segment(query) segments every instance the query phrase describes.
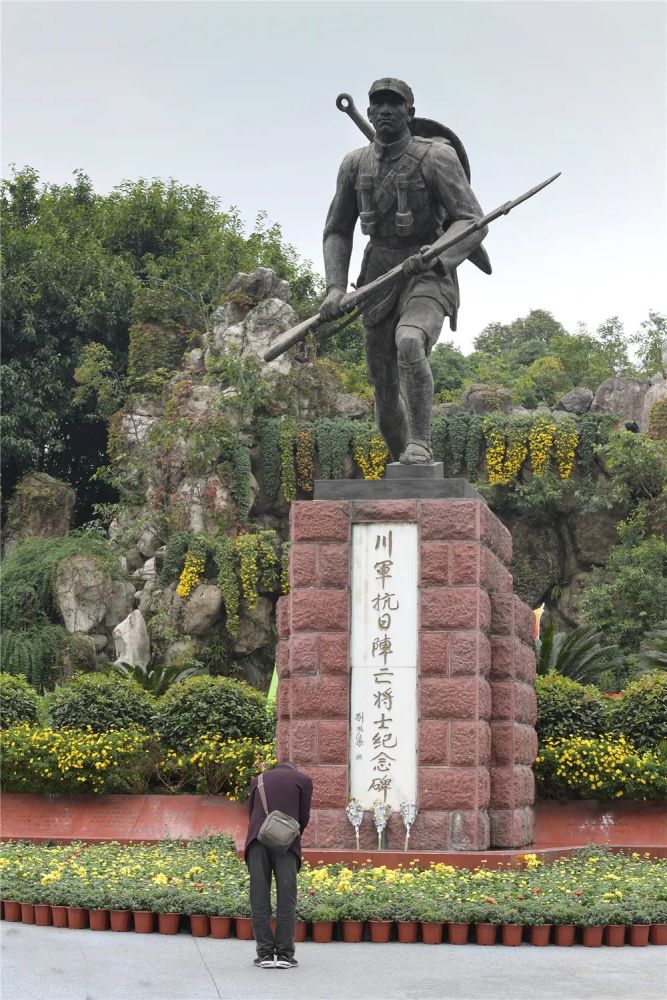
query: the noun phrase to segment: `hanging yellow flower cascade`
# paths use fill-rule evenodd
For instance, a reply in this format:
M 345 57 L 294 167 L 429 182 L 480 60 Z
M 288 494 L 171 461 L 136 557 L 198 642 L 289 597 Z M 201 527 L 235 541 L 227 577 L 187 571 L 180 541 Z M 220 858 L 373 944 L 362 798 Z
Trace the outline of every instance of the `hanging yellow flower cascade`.
M 576 424 L 572 421 L 564 420 L 558 424 L 555 435 L 556 461 L 561 479 L 568 479 L 572 473 L 579 439 Z
M 556 424 L 552 421 L 545 417 L 538 417 L 531 426 L 529 433 L 529 445 L 532 470 L 535 477 L 543 474 L 548 464 L 556 430 Z

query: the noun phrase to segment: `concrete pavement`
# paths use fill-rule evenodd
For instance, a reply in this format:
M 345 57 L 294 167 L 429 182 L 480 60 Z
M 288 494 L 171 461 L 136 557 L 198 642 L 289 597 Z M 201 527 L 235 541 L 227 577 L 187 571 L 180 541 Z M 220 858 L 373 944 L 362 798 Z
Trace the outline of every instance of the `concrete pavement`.
M 667 996 L 667 948 L 540 948 L 524 945 L 518 948 L 440 945 L 302 944 L 296 952 L 301 964 L 296 970 L 262 970 L 253 968 L 254 947 L 252 942 L 195 938 L 185 933 L 174 937 L 46 928 L 4 922 L 2 926 L 2 967 L 0 977 L 2 1000 L 231 1000 L 341 1000 L 427 1000 L 632 1000 L 664 1000 Z

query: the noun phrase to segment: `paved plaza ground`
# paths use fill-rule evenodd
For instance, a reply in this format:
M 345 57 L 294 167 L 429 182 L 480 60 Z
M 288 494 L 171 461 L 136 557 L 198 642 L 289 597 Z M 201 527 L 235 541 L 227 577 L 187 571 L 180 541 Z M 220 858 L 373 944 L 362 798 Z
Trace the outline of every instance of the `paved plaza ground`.
M 298 952 L 299 970 L 262 970 L 253 968 L 253 942 L 196 938 L 184 933 L 176 937 L 67 930 L 4 923 L 2 927 L 1 1000 L 7 1000 L 292 1000 L 299 997 L 308 1000 L 393 1000 L 435 998 L 446 1000 L 643 1000 L 664 1000 L 667 995 L 667 948 L 652 947 L 611 949 L 502 947 L 355 944 L 301 945 Z

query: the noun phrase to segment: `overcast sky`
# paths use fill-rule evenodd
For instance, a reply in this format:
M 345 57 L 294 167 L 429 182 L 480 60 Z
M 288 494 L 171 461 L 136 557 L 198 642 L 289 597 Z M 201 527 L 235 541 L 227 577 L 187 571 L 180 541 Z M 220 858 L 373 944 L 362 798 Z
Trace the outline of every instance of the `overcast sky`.
M 486 243 L 495 271 L 489 278 L 467 263 L 459 269 L 462 299 L 456 342 L 467 352 L 475 335 L 490 321 L 507 322 L 533 308 L 549 309 L 571 331 L 580 320 L 591 329 L 616 314 L 633 333 L 651 309 L 667 312 L 666 137 L 666 6 L 664 2 L 474 2 L 186 2 L 5 2 L 2 6 L 2 164 L 5 177 L 11 163 L 36 167 L 44 181 L 64 183 L 78 167 L 90 175 L 97 191 L 106 192 L 125 179 L 160 177 L 203 186 L 226 206 L 235 204 L 249 224 L 261 208 L 282 226 L 286 239 L 321 272 L 321 232 L 341 156 L 364 141 L 351 121 L 334 107 L 337 94 L 347 90 L 365 113 L 368 86 L 377 76 L 396 75 L 411 83 L 418 114 L 444 122 L 462 137 L 472 164 L 472 185 L 486 212 L 561 169 L 563 176 L 543 193 L 495 223 Z M 357 265 L 363 240 L 358 232 L 355 244 Z

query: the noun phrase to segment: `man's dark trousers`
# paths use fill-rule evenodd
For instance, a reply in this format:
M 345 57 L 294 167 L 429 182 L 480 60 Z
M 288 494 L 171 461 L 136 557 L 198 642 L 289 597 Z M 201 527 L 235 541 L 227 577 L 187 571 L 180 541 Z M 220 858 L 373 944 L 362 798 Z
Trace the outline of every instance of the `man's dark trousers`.
M 292 957 L 295 951 L 295 930 L 298 858 L 291 850 L 281 853 L 255 840 L 249 845 L 247 858 L 250 880 L 250 901 L 253 929 L 258 955 L 268 955 L 276 954 Z M 275 874 L 277 894 L 277 925 L 275 938 L 271 928 L 271 874 Z

